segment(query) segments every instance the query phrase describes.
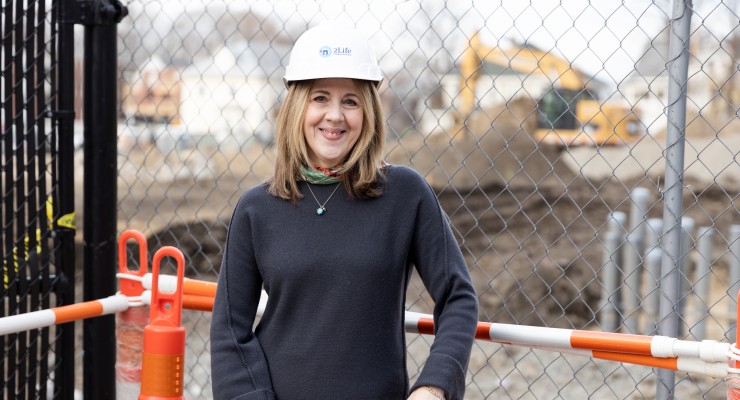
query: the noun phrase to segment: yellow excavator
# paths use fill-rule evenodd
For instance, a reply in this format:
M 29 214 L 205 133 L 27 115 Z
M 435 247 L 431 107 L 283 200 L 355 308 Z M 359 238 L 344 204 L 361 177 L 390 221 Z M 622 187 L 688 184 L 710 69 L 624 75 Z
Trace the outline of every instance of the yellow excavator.
M 566 61 L 551 52 L 546 52 L 531 46 L 516 46 L 505 49 L 487 47 L 482 45 L 476 32 L 470 39 L 467 47 L 460 60 L 460 101 L 456 118 L 459 124 L 464 123 L 478 105 L 476 98 L 476 89 L 480 75 L 484 70 L 484 63 L 490 63 L 526 76 L 533 75 L 545 76 L 552 84 L 537 101 L 537 127 L 535 132 L 530 132 L 539 143 L 565 147 L 587 145 L 595 146 L 628 144 L 641 136 L 641 124 L 633 109 L 612 101 L 599 102 L 589 89 L 589 78 Z

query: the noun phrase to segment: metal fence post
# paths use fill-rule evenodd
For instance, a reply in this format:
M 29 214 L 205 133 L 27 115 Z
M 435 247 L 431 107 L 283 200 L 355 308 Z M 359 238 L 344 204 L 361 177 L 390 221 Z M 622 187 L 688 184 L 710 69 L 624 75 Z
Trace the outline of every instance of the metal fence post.
M 658 218 L 651 218 L 647 220 L 645 266 L 647 270 L 649 278 L 649 291 L 646 295 L 645 306 L 646 304 L 646 313 L 651 325 L 647 333 L 652 335 L 656 334 L 658 329 L 660 296 L 659 283 L 660 285 L 662 250 L 660 244 L 660 235 L 663 228 L 663 221 Z
M 710 285 L 710 270 L 712 262 L 712 242 L 714 234 L 714 228 L 710 227 L 701 227 L 697 233 L 698 246 L 697 244 L 698 255 L 696 264 L 695 283 L 695 290 L 697 302 L 695 314 L 699 319 L 693 330 L 693 335 L 698 340 L 705 340 L 707 320 L 709 316 L 709 309 L 707 305 Z
M 680 319 L 678 332 L 678 336 L 682 337 L 686 334 L 688 322 L 685 313 L 687 300 L 691 286 L 690 274 L 691 264 L 691 260 L 690 253 L 693 246 L 693 236 L 695 222 L 692 218 L 684 217 L 681 222 L 682 233 L 681 246 L 680 281 L 680 294 L 678 308 L 678 314 Z
M 618 232 L 610 230 L 604 236 L 604 249 L 602 265 L 602 295 L 600 308 L 600 323 L 602 331 L 616 332 L 620 323 L 619 285 L 619 281 L 620 273 L 618 264 L 619 252 L 619 246 L 621 242 L 621 236 Z
M 735 342 L 736 326 L 737 322 L 735 317 L 737 310 L 737 294 L 740 287 L 740 225 L 732 225 L 730 228 L 729 242 L 730 240 L 730 259 L 728 265 L 728 313 L 730 320 L 728 324 L 729 330 L 726 335 L 730 342 Z
M 626 213 L 619 211 L 615 211 L 611 213 L 607 223 L 608 229 L 604 237 L 604 251 L 602 259 L 602 265 L 603 271 L 602 275 L 603 285 L 602 296 L 600 304 L 600 321 L 603 330 L 614 332 L 618 331 L 622 320 L 622 297 L 619 285 L 623 275 L 622 266 L 622 254 L 621 247 L 624 243 L 625 237 L 625 225 L 627 218 Z
M 678 332 L 678 315 L 676 311 L 680 287 L 680 260 L 682 230 L 680 224 L 683 207 L 682 203 L 685 141 L 686 111 L 686 98 L 687 92 L 690 29 L 693 4 L 691 0 L 674 0 L 672 8 L 668 63 L 669 85 L 667 115 L 668 120 L 665 152 L 666 164 L 665 168 L 664 213 L 663 254 L 661 274 L 661 293 L 659 333 L 665 336 L 676 337 Z M 656 394 L 657 399 L 674 399 L 675 372 L 662 369 L 657 373 Z
M 629 231 L 626 236 L 623 259 L 625 282 L 624 306 L 625 326 L 630 333 L 640 333 L 639 321 L 642 302 L 641 284 L 642 270 L 642 258 L 644 251 L 644 224 L 649 194 L 648 189 L 638 187 L 632 190 L 630 197 L 632 203 L 629 218 Z
M 58 206 L 57 214 L 61 216 L 71 214 L 75 212 L 74 153 L 74 85 L 75 81 L 74 70 L 74 24 L 71 17 L 71 2 L 61 2 L 57 8 L 59 27 L 58 51 L 59 57 L 59 71 L 57 79 L 58 91 L 57 116 L 59 151 L 59 189 L 55 202 Z M 57 292 L 63 305 L 74 304 L 76 287 L 75 276 L 75 230 L 55 226 L 60 245 L 57 250 L 63 276 L 60 287 Z M 69 323 L 62 326 L 60 350 L 61 354 L 60 379 L 55 382 L 55 391 L 59 392 L 61 399 L 70 400 L 74 399 L 75 363 L 75 323 Z
M 126 8 L 117 3 L 98 1 L 82 10 L 80 22 L 85 25 L 84 48 L 84 157 L 85 161 L 83 206 L 85 247 L 84 252 L 84 299 L 88 301 L 103 298 L 114 294 L 116 290 L 115 268 L 109 268 L 116 264 L 117 226 L 117 85 L 118 79 L 117 24 L 127 13 Z M 90 319 L 86 319 L 83 324 L 84 336 L 84 398 L 104 399 L 115 399 L 115 368 L 116 348 L 114 315 Z

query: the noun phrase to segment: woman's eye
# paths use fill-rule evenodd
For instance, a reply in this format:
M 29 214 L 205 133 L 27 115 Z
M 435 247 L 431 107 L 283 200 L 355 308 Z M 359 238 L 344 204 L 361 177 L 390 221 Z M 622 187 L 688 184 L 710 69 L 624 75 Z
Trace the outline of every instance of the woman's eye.
M 319 102 L 326 102 L 328 100 L 326 96 L 322 95 L 317 95 L 319 96 L 315 96 L 312 101 Z
M 360 105 L 353 99 L 346 99 L 342 102 L 346 105 L 352 107 L 357 107 Z

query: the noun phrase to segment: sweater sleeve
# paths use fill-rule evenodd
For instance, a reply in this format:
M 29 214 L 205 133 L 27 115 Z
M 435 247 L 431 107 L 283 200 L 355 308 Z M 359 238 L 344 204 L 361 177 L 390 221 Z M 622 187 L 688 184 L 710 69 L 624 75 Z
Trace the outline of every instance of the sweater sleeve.
M 432 190 L 424 180 L 421 192 L 412 242 L 411 257 L 427 290 L 435 303 L 434 309 L 435 337 L 429 356 L 411 391 L 423 385 L 437 386 L 445 390 L 447 400 L 463 399 L 465 388 L 465 379 L 468 363 L 477 325 L 478 307 L 477 297 L 464 259 L 450 227 L 449 221 L 440 206 Z
M 250 223 L 246 210 L 245 196 L 242 196 L 232 216 L 219 277 L 210 330 L 212 387 L 214 399 L 271 400 L 275 398 L 266 360 L 261 346 L 252 329 L 261 293 L 262 280 L 255 261 Z

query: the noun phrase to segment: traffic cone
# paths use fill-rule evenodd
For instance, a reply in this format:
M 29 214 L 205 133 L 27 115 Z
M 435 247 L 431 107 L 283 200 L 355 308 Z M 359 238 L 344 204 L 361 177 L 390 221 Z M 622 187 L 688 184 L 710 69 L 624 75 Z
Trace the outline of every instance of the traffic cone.
M 184 269 L 184 257 L 178 248 L 167 246 L 160 249 L 154 256 L 152 264 L 152 296 L 150 310 L 150 322 L 144 330 L 144 344 L 141 391 L 138 400 L 183 400 L 184 363 L 185 345 L 185 331 L 181 324 Z M 164 293 L 159 291 L 158 285 L 161 259 L 166 256 L 174 257 L 177 263 L 177 289 L 172 293 Z

